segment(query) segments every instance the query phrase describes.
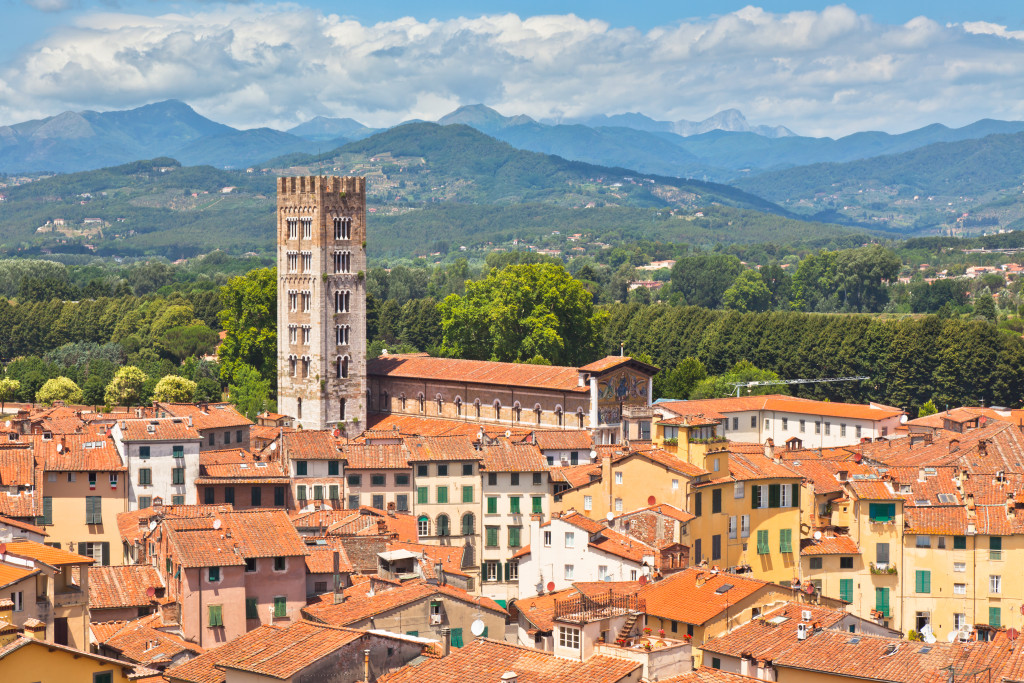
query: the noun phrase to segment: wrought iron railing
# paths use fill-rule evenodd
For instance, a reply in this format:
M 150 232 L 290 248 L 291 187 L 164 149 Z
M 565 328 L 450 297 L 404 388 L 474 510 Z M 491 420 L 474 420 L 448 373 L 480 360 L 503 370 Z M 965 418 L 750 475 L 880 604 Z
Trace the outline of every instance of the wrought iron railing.
M 580 595 L 575 597 L 560 600 L 556 598 L 554 606 L 554 620 L 573 623 L 585 623 L 610 617 L 631 613 L 643 613 L 645 609 L 645 600 L 635 595 L 617 595 L 610 592 L 597 596 Z

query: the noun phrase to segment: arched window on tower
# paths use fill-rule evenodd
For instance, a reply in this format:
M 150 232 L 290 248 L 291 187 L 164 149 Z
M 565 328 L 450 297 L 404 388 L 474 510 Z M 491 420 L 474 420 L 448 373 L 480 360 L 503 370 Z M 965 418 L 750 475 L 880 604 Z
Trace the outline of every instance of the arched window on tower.
M 456 397 L 454 401 L 457 416 L 462 417 L 462 401 L 461 397 Z
M 539 426 L 541 424 L 542 416 L 542 408 L 540 404 L 536 404 L 534 408 L 535 418 L 536 418 L 536 422 Z
M 501 420 L 501 405 L 500 400 L 495 400 L 493 406 L 494 412 L 494 416 L 495 420 Z
M 302 399 L 300 396 L 297 400 L 297 416 L 296 414 L 297 419 L 301 419 L 302 417 Z
M 347 355 L 339 358 L 339 366 L 338 370 L 340 378 L 348 378 L 349 374 L 349 358 Z
M 557 405 L 555 409 L 556 422 L 559 427 L 564 426 L 564 414 L 561 405 Z
M 578 409 L 577 414 L 578 428 L 583 429 L 584 427 L 584 413 L 582 409 Z
M 476 399 L 474 402 L 475 411 L 477 420 L 481 418 L 481 403 L 479 399 Z
M 339 417 L 339 421 L 345 421 L 347 417 L 347 398 L 340 398 Z
M 380 402 L 380 408 L 381 412 L 390 412 L 389 392 L 385 391 L 381 393 Z
M 418 396 L 419 411 L 421 414 L 425 414 L 425 397 L 421 392 Z
M 443 400 L 441 395 L 437 394 L 436 398 L 437 414 L 442 416 L 443 408 Z
M 522 412 L 521 406 L 517 400 L 513 407 L 513 420 L 516 422 L 521 422 Z

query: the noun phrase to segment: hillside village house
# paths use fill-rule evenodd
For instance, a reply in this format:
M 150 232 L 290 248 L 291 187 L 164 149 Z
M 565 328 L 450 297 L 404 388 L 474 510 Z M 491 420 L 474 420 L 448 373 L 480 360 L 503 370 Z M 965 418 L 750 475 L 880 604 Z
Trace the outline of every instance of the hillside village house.
M 110 566 L 93 566 L 90 570 L 89 606 L 91 622 L 127 622 L 154 612 L 159 601 L 165 594 L 165 589 L 156 567 L 149 564 L 136 565 Z
M 683 401 L 661 399 L 653 407 L 665 418 L 686 415 L 703 415 L 710 418 L 722 418 L 719 435 L 738 442 L 764 443 L 769 438 L 780 445 L 795 436 L 803 441 L 808 447 L 825 448 L 854 445 L 865 439 L 894 436 L 905 413 L 902 409 L 871 403 L 867 405 L 817 401 L 782 395 L 767 395 Z
M 208 505 L 220 503 L 232 505 L 236 509 L 244 509 L 266 507 L 285 508 L 289 503 L 290 480 L 280 463 L 240 449 L 207 450 L 199 454 L 199 475 L 195 481 L 201 502 Z
M 225 449 L 232 447 L 244 449 L 250 449 L 250 427 L 254 424 L 238 411 L 233 404 L 225 403 L 178 403 L 154 402 L 154 411 L 157 417 L 187 417 L 191 419 L 192 426 L 199 432 L 201 439 L 200 445 L 201 451 Z
M 158 497 L 166 504 L 180 505 L 197 503 L 195 481 L 199 473 L 200 436 L 188 417 L 122 419 L 114 425 L 111 433 L 120 456 L 126 466 L 129 482 L 128 503 L 131 510 L 149 508 Z
M 408 460 L 408 452 L 398 436 L 388 439 L 368 438 L 366 443 L 349 443 L 342 447 L 345 476 L 345 499 L 347 509 L 357 509 L 365 504 L 379 510 L 395 510 L 399 512 L 410 512 L 414 491 L 412 480 L 413 470 Z
M 284 434 L 280 441 L 281 458 L 292 483 L 292 499 L 296 508 L 302 510 L 310 506 L 326 506 L 336 510 L 343 507 L 341 495 L 344 489 L 343 464 L 344 456 L 330 431 L 301 430 Z
M 651 403 L 651 379 L 658 369 L 625 356 L 611 356 L 579 368 L 439 358 L 418 354 L 396 354 L 368 360 L 367 364 L 370 412 L 417 415 L 488 424 L 589 430 L 597 443 L 616 443 L 620 441 L 623 409 L 628 406 L 646 406 Z
M 97 566 L 120 562 L 120 537 L 116 515 L 127 510 L 129 486 L 124 465 L 113 441 L 105 435 L 71 434 L 48 439 L 38 436 L 29 437 L 36 461 L 44 473 L 41 525 L 48 535 L 45 542 L 94 559 Z

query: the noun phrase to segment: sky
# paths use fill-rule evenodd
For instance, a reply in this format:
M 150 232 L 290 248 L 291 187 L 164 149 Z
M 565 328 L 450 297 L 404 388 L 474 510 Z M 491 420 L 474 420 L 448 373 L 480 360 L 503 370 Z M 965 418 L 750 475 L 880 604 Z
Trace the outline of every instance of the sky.
M 524 114 L 542 120 L 569 120 L 601 114 L 640 112 L 659 120 L 700 120 L 726 108 L 740 109 L 752 124 L 784 125 L 800 134 L 836 137 L 863 130 L 905 131 L 932 123 L 961 126 L 982 118 L 1024 120 L 1024 2 L 985 0 L 852 0 L 844 4 L 783 0 L 747 3 L 724 0 L 677 0 L 670 2 L 436 0 L 430 3 L 395 0 L 355 4 L 309 0 L 305 2 L 116 0 L 0 0 L 0 125 L 73 111 L 125 109 L 170 98 L 184 100 L 206 117 L 241 128 L 264 126 L 286 129 L 315 116 L 351 117 L 376 128 L 415 118 L 434 120 L 462 105 L 484 103 L 507 115 Z

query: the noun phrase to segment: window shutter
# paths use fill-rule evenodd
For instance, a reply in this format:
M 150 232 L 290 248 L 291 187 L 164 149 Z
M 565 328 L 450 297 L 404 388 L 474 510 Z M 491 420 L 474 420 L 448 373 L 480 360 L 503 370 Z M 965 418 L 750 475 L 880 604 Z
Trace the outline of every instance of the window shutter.
M 779 508 L 781 503 L 781 486 L 778 484 L 770 484 L 768 491 L 768 508 Z
M 53 525 L 52 514 L 52 497 L 48 496 L 43 497 L 43 525 Z
M 751 503 L 752 509 L 759 509 L 761 505 L 761 487 L 757 485 L 753 485 L 751 488 L 752 490 Z
M 258 619 L 257 598 L 245 598 L 246 615 L 246 619 Z
M 1001 628 L 1001 611 L 1000 607 L 989 607 L 989 625 L 995 628 Z
M 848 602 L 852 602 L 853 584 L 853 579 L 840 579 L 840 599 Z
M 792 553 L 792 529 L 780 529 L 780 553 Z
M 496 563 L 496 579 L 499 583 L 503 581 L 502 567 L 502 563 L 500 561 Z
M 80 555 L 87 556 L 87 544 L 84 542 L 79 542 L 77 545 L 77 553 Z
M 795 483 L 792 486 L 792 490 L 791 507 L 799 507 L 799 499 L 800 485 Z
M 460 648 L 464 646 L 462 634 L 462 628 L 451 628 L 451 643 L 452 647 L 458 647 Z
M 102 542 L 101 545 L 102 559 L 101 561 L 104 566 L 110 566 L 110 542 Z

